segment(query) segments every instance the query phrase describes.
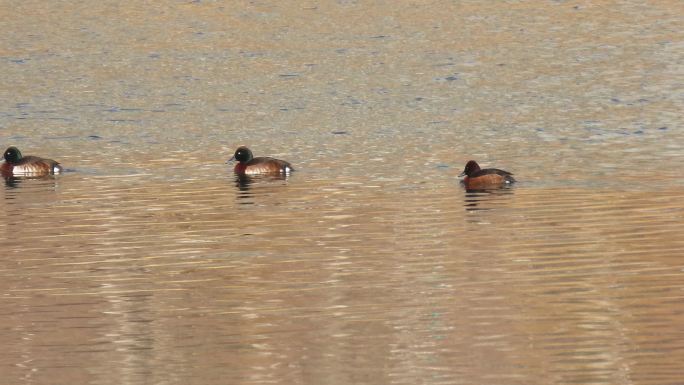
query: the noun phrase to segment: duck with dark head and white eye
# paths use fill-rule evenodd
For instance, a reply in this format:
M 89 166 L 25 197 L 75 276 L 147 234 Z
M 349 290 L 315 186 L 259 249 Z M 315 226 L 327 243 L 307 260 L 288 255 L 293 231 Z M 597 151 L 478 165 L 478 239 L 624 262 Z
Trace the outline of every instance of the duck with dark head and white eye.
M 510 172 L 494 168 L 481 169 L 477 162 L 473 160 L 467 161 L 467 163 L 463 172 L 459 176 L 465 176 L 462 182 L 468 190 L 484 190 L 504 187 L 510 185 L 516 181 Z
M 235 152 L 233 156 L 229 161 L 238 161 L 239 163 L 235 166 L 234 171 L 236 174 L 243 175 L 286 175 L 295 170 L 290 163 L 286 161 L 269 157 L 254 157 L 250 149 L 244 146 L 240 146 Z

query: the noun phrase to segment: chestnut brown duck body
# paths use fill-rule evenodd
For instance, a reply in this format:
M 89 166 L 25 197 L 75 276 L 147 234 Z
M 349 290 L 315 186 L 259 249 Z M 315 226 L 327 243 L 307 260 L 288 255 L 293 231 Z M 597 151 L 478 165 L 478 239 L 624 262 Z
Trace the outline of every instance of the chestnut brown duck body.
M 458 176 L 466 176 L 461 182 L 465 185 L 466 189 L 473 190 L 483 190 L 504 187 L 513 183 L 516 181 L 510 172 L 495 168 L 481 169 L 477 162 L 473 160 L 467 161 L 467 163 L 463 172 Z
M 290 163 L 286 161 L 270 157 L 254 157 L 250 149 L 244 146 L 241 146 L 235 151 L 234 156 L 228 161 L 239 161 L 234 168 L 234 173 L 241 175 L 286 175 L 295 170 Z
M 23 156 L 18 148 L 14 147 L 9 147 L 4 153 L 4 158 L 5 162 L 0 166 L 0 172 L 5 176 L 37 176 L 57 174 L 62 172 L 63 170 L 62 166 L 57 162 L 51 159 L 42 158 L 37 156 Z

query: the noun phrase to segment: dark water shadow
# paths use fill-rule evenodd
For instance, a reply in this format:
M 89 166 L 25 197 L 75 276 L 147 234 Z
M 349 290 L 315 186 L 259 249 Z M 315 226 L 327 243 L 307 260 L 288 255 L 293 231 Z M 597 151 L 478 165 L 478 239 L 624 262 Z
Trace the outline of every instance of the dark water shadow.
M 285 186 L 289 178 L 289 175 L 261 175 L 251 176 L 235 174 L 234 181 L 238 191 L 237 197 L 240 201 L 237 203 L 249 205 L 254 204 L 254 198 L 259 195 L 265 195 L 274 193 L 271 187 Z
M 54 190 L 57 181 L 54 175 L 28 176 L 22 176 L 6 175 L 2 174 L 5 181 L 5 188 L 8 190 L 23 188 L 30 187 L 28 186 L 34 187 L 45 186 L 50 189 Z
M 490 189 L 465 189 L 464 206 L 467 211 L 485 211 L 494 209 L 496 205 L 494 203 L 499 204 L 502 198 L 509 197 L 513 195 L 515 189 L 511 185 L 498 188 Z
M 45 207 L 54 204 L 59 198 L 59 180 L 50 174 L 45 176 L 14 176 L 4 177 L 5 185 L 4 191 L 1 193 L 3 201 L 6 204 L 5 209 L 10 213 L 20 213 L 29 207 Z

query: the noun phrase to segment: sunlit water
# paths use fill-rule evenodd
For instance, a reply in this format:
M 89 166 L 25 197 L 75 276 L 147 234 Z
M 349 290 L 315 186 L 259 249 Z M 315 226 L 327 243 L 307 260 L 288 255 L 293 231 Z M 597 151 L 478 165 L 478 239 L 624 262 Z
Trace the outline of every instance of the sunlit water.
M 684 382 L 684 176 L 682 7 L 678 1 L 625 2 L 607 7 L 584 2 L 461 2 L 365 4 L 350 2 L 318 4 L 178 2 L 170 4 L 60 4 L 29 1 L 5 4 L 0 50 L 0 145 L 59 160 L 68 171 L 57 177 L 6 180 L 0 191 L 0 342 L 0 382 L 19 384 L 570 384 L 676 384 Z M 288 159 L 298 171 L 288 178 L 236 179 L 226 161 L 240 144 L 248 144 L 256 154 Z M 508 190 L 467 193 L 456 178 L 468 159 L 512 171 L 520 182 Z

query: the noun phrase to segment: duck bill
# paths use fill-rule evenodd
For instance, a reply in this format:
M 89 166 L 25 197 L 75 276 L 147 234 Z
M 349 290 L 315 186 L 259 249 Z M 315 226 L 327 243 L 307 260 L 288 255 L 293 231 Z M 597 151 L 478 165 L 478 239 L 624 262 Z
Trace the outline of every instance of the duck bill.
M 235 161 L 235 156 L 232 156 L 231 158 L 226 161 L 226 163 L 229 163 Z
M 466 176 L 466 172 L 465 171 L 463 172 L 462 173 L 457 176 L 460 177 Z

